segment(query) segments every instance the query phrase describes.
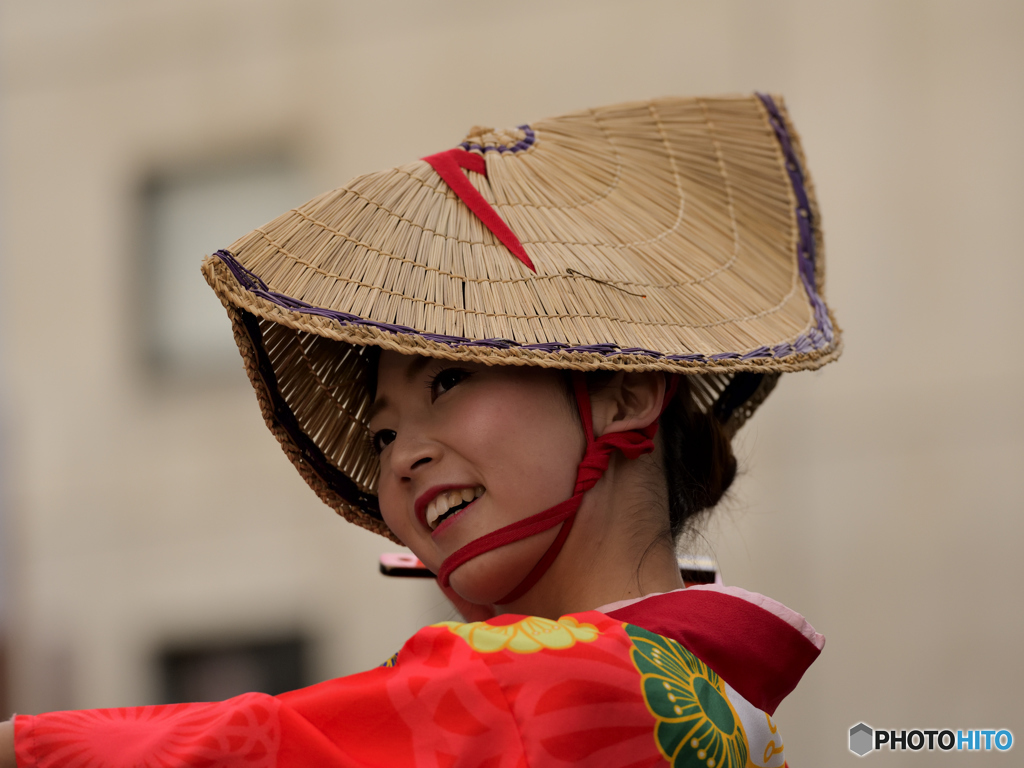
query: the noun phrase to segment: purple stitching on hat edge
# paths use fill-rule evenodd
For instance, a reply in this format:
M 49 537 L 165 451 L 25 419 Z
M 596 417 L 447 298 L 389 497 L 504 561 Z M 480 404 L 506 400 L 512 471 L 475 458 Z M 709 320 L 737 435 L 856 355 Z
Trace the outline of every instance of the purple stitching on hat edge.
M 817 291 L 815 269 L 817 257 L 811 209 L 804 181 L 804 174 L 781 113 L 770 94 L 756 93 L 769 115 L 769 120 L 786 160 L 786 168 L 797 200 L 796 215 L 799 233 L 798 254 L 798 264 L 800 276 L 814 311 L 816 328 L 795 340 L 793 346 L 799 349 L 808 340 L 813 349 L 819 349 L 834 341 L 834 331 L 827 309 Z
M 527 150 L 536 142 L 536 134 L 528 124 L 516 126 L 526 134 L 525 138 L 510 146 L 503 145 L 489 146 L 482 145 L 475 143 L 463 142 L 458 145 L 463 149 L 469 151 L 474 150 L 481 151 L 485 153 L 489 151 L 497 151 L 501 154 L 508 152 L 518 152 Z

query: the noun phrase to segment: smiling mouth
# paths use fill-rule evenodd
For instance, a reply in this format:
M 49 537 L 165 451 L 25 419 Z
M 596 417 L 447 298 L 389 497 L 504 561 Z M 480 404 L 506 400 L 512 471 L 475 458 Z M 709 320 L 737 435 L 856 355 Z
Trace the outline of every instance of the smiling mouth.
M 480 485 L 472 488 L 453 489 L 440 493 L 428 505 L 425 512 L 425 519 L 428 526 L 431 530 L 435 530 L 445 520 L 461 511 L 486 492 Z

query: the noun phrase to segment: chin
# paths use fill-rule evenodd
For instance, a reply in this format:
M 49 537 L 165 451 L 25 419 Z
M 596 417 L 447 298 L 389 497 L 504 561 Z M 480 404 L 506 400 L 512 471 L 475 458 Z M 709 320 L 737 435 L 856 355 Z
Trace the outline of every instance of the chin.
M 451 585 L 458 594 L 470 602 L 482 605 L 493 605 L 516 587 L 530 570 L 530 566 L 512 562 L 499 551 L 493 551 L 482 555 L 458 568 L 451 576 Z
M 557 534 L 558 526 L 551 530 L 538 535 L 483 554 L 462 565 L 451 574 L 450 581 L 452 588 L 464 599 L 480 605 L 493 605 L 519 585 L 547 550 Z

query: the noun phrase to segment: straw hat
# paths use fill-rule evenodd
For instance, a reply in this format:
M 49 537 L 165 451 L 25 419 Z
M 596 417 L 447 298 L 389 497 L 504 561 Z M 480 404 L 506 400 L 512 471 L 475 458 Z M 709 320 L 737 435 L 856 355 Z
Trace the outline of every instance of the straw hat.
M 299 471 L 324 501 L 349 520 L 392 539 L 377 506 L 378 460 L 368 441 L 365 420 L 370 401 L 367 347 L 466 361 L 589 370 L 608 369 L 660 371 L 691 375 L 696 402 L 734 432 L 766 397 L 782 372 L 816 368 L 839 356 L 840 333 L 823 301 L 823 247 L 818 211 L 800 145 L 780 99 L 758 94 L 750 97 L 661 99 L 586 110 L 505 130 L 475 127 L 457 148 L 388 170 L 357 177 L 260 227 L 203 262 L 204 275 L 224 304 L 266 421 Z

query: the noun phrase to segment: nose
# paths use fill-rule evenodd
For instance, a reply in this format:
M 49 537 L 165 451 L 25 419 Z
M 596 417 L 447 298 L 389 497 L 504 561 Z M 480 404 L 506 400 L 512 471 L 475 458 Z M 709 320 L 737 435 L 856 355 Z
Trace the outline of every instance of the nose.
M 410 436 L 403 436 L 400 432 L 392 443 L 390 461 L 392 470 L 401 480 L 410 480 L 428 465 L 440 459 L 442 454 L 442 446 L 433 440 Z

